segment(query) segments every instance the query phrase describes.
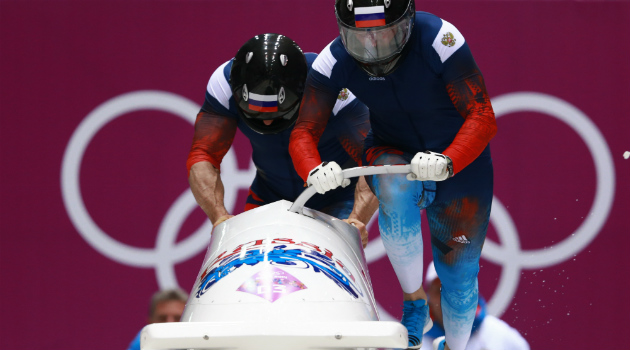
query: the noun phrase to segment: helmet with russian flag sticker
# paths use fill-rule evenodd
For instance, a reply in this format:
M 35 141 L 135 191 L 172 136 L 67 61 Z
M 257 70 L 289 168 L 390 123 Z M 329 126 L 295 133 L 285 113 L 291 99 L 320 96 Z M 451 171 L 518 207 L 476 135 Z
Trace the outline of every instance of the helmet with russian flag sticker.
M 415 5 L 414 0 L 335 0 L 335 11 L 341 39 L 346 50 L 355 60 L 359 66 L 371 76 L 384 76 L 391 73 L 398 67 L 405 52 L 406 45 L 411 35 L 415 19 Z
M 308 71 L 307 61 L 301 48 L 291 39 L 283 35 L 267 33 L 255 36 L 246 42 L 239 50 L 234 58 L 230 74 L 230 84 L 240 117 L 252 130 L 262 134 L 274 134 L 284 131 L 293 125 L 297 118 Z

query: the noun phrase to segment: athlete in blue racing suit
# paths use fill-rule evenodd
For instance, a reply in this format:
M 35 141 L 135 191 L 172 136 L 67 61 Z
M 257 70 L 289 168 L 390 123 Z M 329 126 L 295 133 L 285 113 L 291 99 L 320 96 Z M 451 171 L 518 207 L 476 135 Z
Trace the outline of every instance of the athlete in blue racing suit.
M 298 120 L 291 136 L 290 151 L 298 174 L 321 192 L 339 185 L 340 181 L 320 176 L 322 172 L 336 171 L 337 165 L 316 150 L 338 90 L 342 87 L 348 87 L 370 110 L 371 130 L 365 142 L 364 163 L 369 165 L 410 164 L 412 172 L 407 175 L 378 175 L 367 179 L 379 201 L 379 228 L 384 245 L 404 293 L 403 323 L 409 331 L 409 348 L 419 349 L 423 335 L 431 325 L 422 284 L 423 245 L 421 233 L 421 210 L 425 208 L 430 230 L 430 238 L 436 269 L 442 283 L 442 304 L 446 341 L 436 345 L 440 349 L 463 350 L 470 335 L 478 299 L 477 275 L 479 270 L 479 260 L 488 225 L 493 193 L 493 173 L 489 142 L 496 132 L 495 118 L 482 76 L 462 35 L 455 26 L 430 13 L 416 12 L 413 1 L 377 0 L 337 0 L 335 5 L 340 34 L 318 56 L 309 75 Z
M 282 199 L 292 201 L 304 190 L 304 183 L 295 170 L 288 151 L 289 137 L 297 116 L 307 73 L 317 55 L 313 53 L 304 53 L 290 38 L 276 34 L 263 34 L 250 39 L 239 51 L 235 57 L 217 68 L 210 78 L 205 96 L 205 101 L 197 117 L 193 141 L 187 162 L 191 189 L 198 203 L 215 226 L 232 216 L 225 207 L 223 201 L 223 185 L 219 172 L 221 162 L 233 142 L 237 126 L 250 141 L 253 152 L 253 162 L 256 167 L 256 175 L 250 188 L 245 208 L 247 210 Z M 330 116 L 331 122 L 323 133 L 318 151 L 345 167 L 357 166 L 361 161 L 363 140 L 369 129 L 368 111 L 364 104 L 360 103 L 348 89 L 342 88 L 337 92 L 335 105 Z M 365 225 L 379 204 L 362 177 L 342 189 L 323 195 L 316 195 L 307 202 L 307 206 L 355 224 L 361 231 L 364 244 L 368 242 Z M 355 194 L 357 198 L 354 212 Z

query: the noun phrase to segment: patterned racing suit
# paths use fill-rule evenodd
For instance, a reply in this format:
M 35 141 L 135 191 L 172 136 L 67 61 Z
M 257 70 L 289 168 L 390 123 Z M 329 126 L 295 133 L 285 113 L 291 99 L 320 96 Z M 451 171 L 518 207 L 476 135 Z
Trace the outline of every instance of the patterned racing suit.
M 250 188 L 245 210 L 283 199 L 293 202 L 304 189 L 304 183 L 295 170 L 288 151 L 289 139 L 292 127 L 280 133 L 263 135 L 252 130 L 239 118 L 235 101 L 232 95 L 230 84 L 230 73 L 233 60 L 229 60 L 215 70 L 208 83 L 203 106 L 196 119 L 193 143 L 187 161 L 188 172 L 194 164 L 201 161 L 208 161 L 219 170 L 221 162 L 233 142 L 237 127 L 251 142 L 253 163 L 256 167 L 256 175 Z M 356 166 L 361 162 L 363 141 L 369 129 L 369 120 L 368 111 L 364 104 L 360 103 L 348 89 L 342 88 L 336 94 L 334 107 L 330 114 L 330 122 L 323 133 L 318 151 L 329 159 L 335 161 L 344 168 Z M 312 197 L 306 204 L 306 206 L 343 219 L 347 218 L 352 210 L 356 180 L 348 187 Z M 313 53 L 305 53 L 309 69 L 317 56 Z
M 393 73 L 382 77 L 371 76 L 364 72 L 346 51 L 339 37 L 332 41 L 318 56 L 309 75 L 299 118 L 291 136 L 290 151 L 296 168 L 301 177 L 306 179 L 310 171 L 322 162 L 332 160 L 315 150 L 340 87 L 347 87 L 369 108 L 371 129 L 365 141 L 364 164 L 375 165 L 409 163 L 416 153 L 429 150 L 447 155 L 452 159 L 455 176 L 440 182 L 426 181 L 408 181 L 404 175 L 377 175 L 366 180 L 379 200 L 379 228 L 387 253 L 404 292 L 413 294 L 422 285 L 423 243 L 421 232 L 421 210 L 425 209 L 430 229 L 430 241 L 437 272 L 443 284 L 442 303 L 447 341 L 452 350 L 463 350 L 470 335 L 477 305 L 479 260 L 488 225 L 493 193 L 493 172 L 489 142 L 496 132 L 496 121 L 481 73 L 462 34 L 450 23 L 426 12 L 417 12 L 411 37 L 403 50 L 400 64 Z

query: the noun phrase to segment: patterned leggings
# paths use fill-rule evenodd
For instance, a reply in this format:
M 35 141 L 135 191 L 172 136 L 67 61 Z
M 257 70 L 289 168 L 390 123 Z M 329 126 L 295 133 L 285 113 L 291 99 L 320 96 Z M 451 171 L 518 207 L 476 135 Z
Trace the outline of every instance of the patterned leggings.
M 479 269 L 479 260 L 488 225 L 492 198 L 492 165 L 490 157 L 483 155 L 454 177 L 441 182 L 424 181 L 408 181 L 404 174 L 375 175 L 367 178 L 368 183 L 379 200 L 379 230 L 389 258 L 404 292 L 413 293 L 423 285 L 423 240 L 421 230 L 421 210 L 425 209 L 429 224 L 433 258 L 438 275 L 442 283 L 441 299 L 446 340 L 451 350 L 464 350 L 470 335 L 478 300 L 477 276 Z M 409 163 L 413 155 L 388 147 L 374 147 L 367 151 L 367 164 L 376 165 Z

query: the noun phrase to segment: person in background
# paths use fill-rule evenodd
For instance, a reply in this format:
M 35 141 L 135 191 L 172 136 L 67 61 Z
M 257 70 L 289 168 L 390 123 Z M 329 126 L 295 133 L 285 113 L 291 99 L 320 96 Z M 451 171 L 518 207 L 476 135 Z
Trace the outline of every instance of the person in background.
M 188 297 L 188 296 L 182 289 L 167 289 L 156 292 L 151 297 L 147 324 L 171 322 L 179 322 L 184 310 Z M 127 350 L 140 350 L 140 342 L 141 330 L 130 344 Z
M 528 343 L 517 330 L 513 328 L 501 319 L 487 313 L 486 304 L 485 300 L 480 294 L 470 337 L 465 350 L 529 350 L 530 347 Z M 444 336 L 444 330 L 442 321 L 441 296 L 441 283 L 435 270 L 434 263 L 431 262 L 426 272 L 425 283 L 427 287 L 428 302 L 431 316 L 433 322 L 433 326 L 424 336 L 421 350 L 432 350 L 435 348 L 430 344 L 439 343 Z

